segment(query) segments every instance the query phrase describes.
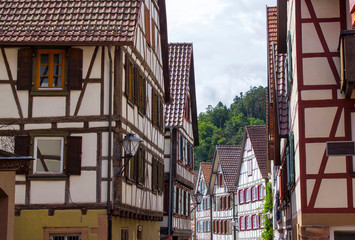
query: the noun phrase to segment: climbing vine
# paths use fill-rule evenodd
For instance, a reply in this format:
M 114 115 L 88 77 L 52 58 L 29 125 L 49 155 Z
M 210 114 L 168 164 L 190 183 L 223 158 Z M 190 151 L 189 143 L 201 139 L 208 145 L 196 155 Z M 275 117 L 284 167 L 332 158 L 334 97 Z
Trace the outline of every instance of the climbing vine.
M 263 226 L 264 230 L 261 235 L 261 239 L 266 240 L 272 240 L 273 238 L 273 228 L 272 219 L 270 220 L 267 215 L 267 213 L 271 213 L 273 212 L 272 189 L 271 182 L 268 182 L 266 185 L 266 194 L 264 198 L 264 202 L 263 206 L 264 208 L 262 217 L 264 221 L 263 222 Z

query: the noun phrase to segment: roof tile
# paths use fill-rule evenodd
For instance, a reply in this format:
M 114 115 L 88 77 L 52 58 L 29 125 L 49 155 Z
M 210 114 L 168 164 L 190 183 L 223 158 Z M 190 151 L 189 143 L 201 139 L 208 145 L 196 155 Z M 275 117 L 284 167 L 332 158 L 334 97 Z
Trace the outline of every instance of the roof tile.
M 266 158 L 267 138 L 267 133 L 266 126 L 264 125 L 260 125 L 256 126 L 246 126 L 246 130 L 251 142 L 258 165 L 263 178 L 267 178 L 268 176 L 266 162 Z
M 38 0 L 34 1 L 26 0 L 17 1 L 11 0 L 3 0 L 0 4 L 0 43 L 23 44 L 23 41 L 38 43 L 44 42 L 48 43 L 60 41 L 65 44 L 73 42 L 94 43 L 115 42 L 113 43 L 126 42 L 132 42 L 135 32 L 142 0 L 116 0 L 118 1 L 102 0 L 98 1 L 92 0 L 82 0 L 78 1 L 64 0 Z M 74 37 L 81 34 L 81 38 Z
M 236 191 L 237 187 L 235 185 L 235 181 L 237 176 L 236 171 L 238 167 L 238 161 L 240 157 L 241 151 L 241 147 L 239 146 L 223 145 L 217 145 L 216 148 L 217 155 L 219 159 L 221 166 L 224 178 L 225 181 L 228 189 L 228 191 Z

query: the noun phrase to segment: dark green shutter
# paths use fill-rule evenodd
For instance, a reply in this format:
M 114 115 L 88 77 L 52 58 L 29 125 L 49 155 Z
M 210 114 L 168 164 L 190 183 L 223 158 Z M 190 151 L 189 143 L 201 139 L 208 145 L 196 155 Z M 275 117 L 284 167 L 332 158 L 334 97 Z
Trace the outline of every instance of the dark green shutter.
M 20 48 L 18 51 L 18 59 L 17 80 L 17 90 L 31 90 L 32 86 L 32 82 L 33 74 L 32 76 L 33 62 L 33 49 L 31 48 Z
M 83 58 L 83 50 L 79 48 L 69 48 L 68 51 L 68 62 L 67 67 L 68 65 L 67 77 L 68 79 L 67 84 L 68 90 L 81 90 L 82 88 L 82 78 Z
M 289 145 L 287 148 L 288 152 L 287 157 L 287 175 L 288 185 L 288 189 L 292 189 L 294 185 L 295 181 L 295 170 L 294 151 L 294 136 L 292 130 L 289 134 Z

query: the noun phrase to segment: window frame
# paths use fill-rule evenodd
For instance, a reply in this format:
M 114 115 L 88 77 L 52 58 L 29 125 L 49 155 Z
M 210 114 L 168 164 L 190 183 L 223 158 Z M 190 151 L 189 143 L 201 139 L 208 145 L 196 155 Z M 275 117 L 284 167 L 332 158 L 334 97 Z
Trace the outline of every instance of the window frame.
M 45 227 L 44 230 L 44 240 L 50 240 L 52 239 L 52 235 L 74 235 L 80 235 L 80 240 L 87 240 L 88 238 L 88 229 L 83 227 L 73 228 L 61 228 L 53 227 L 49 228 Z
M 239 199 L 239 204 L 241 205 L 245 203 L 245 194 L 244 189 L 240 189 L 242 190 L 239 190 L 239 195 L 238 193 Z
M 247 171 L 248 177 L 252 176 L 253 174 L 253 159 L 248 159 L 247 162 Z
M 65 90 L 66 80 L 66 50 L 64 49 L 42 49 L 42 48 L 36 50 L 36 73 L 35 82 L 34 86 L 36 91 L 61 91 Z M 53 72 L 54 66 L 54 62 L 53 58 L 54 54 L 61 54 L 61 64 L 57 65 L 62 67 L 60 76 L 62 78 L 60 87 L 54 87 L 53 84 L 53 80 L 54 76 Z M 44 54 L 48 54 L 49 56 L 48 63 L 48 87 L 42 87 L 40 86 L 41 68 L 41 55 L 43 55 Z
M 47 136 L 39 135 L 33 137 L 33 155 L 34 159 L 33 166 L 33 174 L 46 174 L 50 175 L 57 174 L 64 174 L 64 170 L 65 152 L 65 136 Z M 61 154 L 60 159 L 60 169 L 58 172 L 42 171 L 37 171 L 37 167 L 38 159 L 37 161 L 38 155 L 38 140 L 59 140 L 60 142 L 60 150 Z

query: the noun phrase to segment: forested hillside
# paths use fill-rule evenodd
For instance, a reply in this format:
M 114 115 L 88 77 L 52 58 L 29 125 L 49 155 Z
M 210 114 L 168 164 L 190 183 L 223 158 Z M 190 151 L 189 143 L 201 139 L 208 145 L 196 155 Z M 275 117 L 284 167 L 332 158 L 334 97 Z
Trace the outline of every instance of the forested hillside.
M 198 119 L 199 137 L 200 145 L 194 149 L 195 165 L 195 169 L 198 169 L 200 162 L 211 162 L 214 155 L 215 145 L 240 145 L 243 135 L 245 125 L 261 125 L 265 124 L 266 88 L 261 86 L 257 87 L 252 87 L 244 94 L 240 92 L 240 96 L 236 96 L 229 108 L 220 101 L 214 108 L 210 104 L 207 108 L 205 112 L 200 113 Z

